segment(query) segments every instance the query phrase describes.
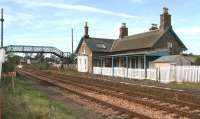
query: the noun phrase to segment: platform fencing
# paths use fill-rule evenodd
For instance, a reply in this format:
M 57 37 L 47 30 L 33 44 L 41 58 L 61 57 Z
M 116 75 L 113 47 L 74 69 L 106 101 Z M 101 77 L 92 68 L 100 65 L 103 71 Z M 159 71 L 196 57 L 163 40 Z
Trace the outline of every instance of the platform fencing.
M 126 68 L 121 68 L 117 67 L 113 68 L 109 67 L 93 67 L 93 73 L 96 74 L 108 76 L 119 77 L 133 79 L 145 79 L 145 71 L 144 69 L 140 69 Z M 156 69 L 147 69 L 147 78 L 149 79 L 156 80 L 157 75 L 156 73 Z
M 93 67 L 93 74 L 115 77 L 120 77 L 128 79 L 137 79 L 141 80 L 144 79 L 148 79 L 165 83 L 173 82 L 190 82 L 199 83 L 200 81 L 200 66 L 171 66 L 167 67 L 162 67 L 155 69 L 147 69 L 146 72 L 146 78 L 145 75 L 145 69 L 138 69 L 119 67 L 113 67 L 115 68 L 109 67 Z
M 176 81 L 177 82 L 188 82 L 199 83 L 200 81 L 200 66 L 172 66 L 168 67 L 161 67 L 159 70 L 159 77 L 161 81 L 168 82 Z

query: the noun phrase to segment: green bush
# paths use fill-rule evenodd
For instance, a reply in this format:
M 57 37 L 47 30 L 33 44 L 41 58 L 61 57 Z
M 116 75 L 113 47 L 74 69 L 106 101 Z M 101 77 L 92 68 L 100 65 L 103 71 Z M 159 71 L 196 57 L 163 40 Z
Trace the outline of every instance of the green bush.
M 12 56 L 14 55 L 8 55 L 7 59 L 8 60 L 4 62 L 2 66 L 2 72 L 5 73 L 14 71 L 17 64 L 19 64 L 20 59 L 19 56 L 14 56 L 16 55 Z

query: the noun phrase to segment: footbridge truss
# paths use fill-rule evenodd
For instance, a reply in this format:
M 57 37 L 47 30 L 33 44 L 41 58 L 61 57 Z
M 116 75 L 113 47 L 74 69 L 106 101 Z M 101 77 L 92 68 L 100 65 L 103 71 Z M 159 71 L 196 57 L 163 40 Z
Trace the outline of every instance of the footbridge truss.
M 69 58 L 71 54 L 68 52 L 64 52 L 55 47 L 47 46 L 32 46 L 16 45 L 10 45 L 5 47 L 6 51 L 6 52 L 10 53 L 8 52 L 23 53 L 50 53 L 55 55 L 61 58 Z

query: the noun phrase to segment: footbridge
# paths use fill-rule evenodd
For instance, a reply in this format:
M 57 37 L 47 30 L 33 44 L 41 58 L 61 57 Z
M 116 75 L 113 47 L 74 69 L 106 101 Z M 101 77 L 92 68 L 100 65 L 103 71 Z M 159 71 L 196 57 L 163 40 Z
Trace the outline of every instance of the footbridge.
M 69 58 L 71 54 L 68 52 L 64 52 L 55 47 L 47 46 L 33 46 L 17 45 L 9 45 L 5 47 L 7 53 L 11 52 L 18 53 L 48 53 L 53 54 L 61 58 Z

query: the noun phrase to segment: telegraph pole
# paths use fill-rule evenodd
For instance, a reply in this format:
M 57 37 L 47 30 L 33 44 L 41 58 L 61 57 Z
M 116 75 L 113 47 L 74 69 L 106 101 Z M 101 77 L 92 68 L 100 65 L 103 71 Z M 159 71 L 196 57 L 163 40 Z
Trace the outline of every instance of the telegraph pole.
M 72 55 L 74 53 L 73 50 L 73 29 L 72 27 L 71 32 L 72 44 Z
M 3 46 L 3 24 L 4 20 L 3 15 L 3 7 L 1 10 L 1 20 L 0 18 L 1 24 L 1 49 Z

